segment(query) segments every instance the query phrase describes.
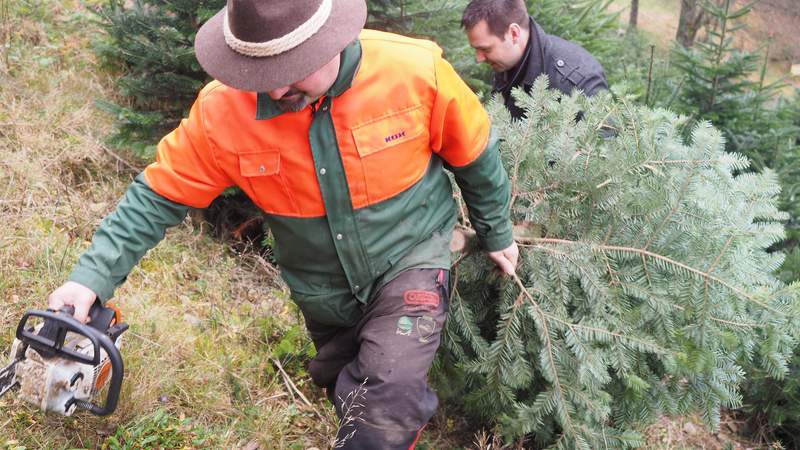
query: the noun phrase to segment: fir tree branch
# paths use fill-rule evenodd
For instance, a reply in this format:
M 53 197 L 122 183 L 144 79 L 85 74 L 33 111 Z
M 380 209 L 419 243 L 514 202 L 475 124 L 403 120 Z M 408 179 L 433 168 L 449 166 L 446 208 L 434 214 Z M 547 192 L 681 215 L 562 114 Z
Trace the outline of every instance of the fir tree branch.
M 768 324 L 761 324 L 753 322 L 749 323 L 730 321 L 722 319 L 712 316 L 708 318 L 713 321 L 733 326 L 737 327 L 746 328 L 758 328 L 766 326 Z
M 763 327 L 768 324 L 753 322 L 745 322 L 733 321 L 719 318 L 712 315 L 707 318 L 712 321 L 736 327 L 753 329 Z M 457 286 L 458 274 L 457 266 L 467 257 L 471 255 L 471 253 L 464 251 L 452 265 L 452 269 L 454 272 L 454 286 Z M 621 284 L 619 278 L 610 266 L 607 252 L 601 252 L 606 264 L 606 268 L 613 282 Z M 558 251 L 552 248 L 539 246 L 537 247 L 541 249 L 558 255 L 564 259 L 570 259 L 567 253 Z M 467 240 L 475 238 L 474 233 L 471 229 L 457 227 L 456 231 L 464 234 Z M 534 238 L 515 236 L 515 241 L 524 247 Z M 581 244 L 574 241 L 560 240 L 544 238 L 535 238 L 547 241 L 558 241 L 551 243 L 568 244 Z M 607 243 L 612 233 L 611 228 L 604 239 L 604 243 L 599 245 L 599 248 L 604 249 L 610 247 Z M 791 289 L 791 286 L 787 286 L 773 293 L 776 297 L 780 294 Z M 676 304 L 669 305 L 681 311 L 686 311 L 683 306 Z M 643 260 L 644 267 L 646 267 L 646 259 L 647 253 L 640 253 Z M 730 288 L 738 293 L 738 291 L 723 283 L 723 285 Z M 548 315 L 548 317 L 558 320 L 557 317 Z M 627 338 L 623 334 L 616 337 Z M 454 288 L 454 297 L 458 291 Z M 459 296 L 459 302 L 463 300 Z M 672 261 L 667 258 L 666 262 Z M 695 273 L 700 272 L 695 269 Z
M 643 247 L 643 250 L 647 250 L 649 246 L 660 233 L 663 228 L 670 220 L 673 215 L 677 212 L 690 185 L 692 180 L 697 172 L 697 163 L 691 164 L 691 172 L 686 177 L 673 207 L 667 215 L 661 222 L 656 230 L 651 235 Z
M 631 118 L 630 121 L 634 139 L 635 140 L 637 153 L 641 153 L 641 143 L 636 121 L 634 118 L 636 114 L 633 114 L 631 110 L 630 105 L 626 99 L 622 97 L 621 102 L 627 112 Z
M 759 328 L 769 325 L 764 323 L 748 322 L 739 322 L 722 319 L 716 317 L 712 315 L 713 316 L 709 316 L 709 320 L 732 326 L 744 328 Z M 685 311 L 687 309 L 680 305 L 674 304 L 670 304 L 670 306 L 681 311 Z
M 614 130 L 615 132 L 619 129 L 610 125 L 606 124 L 606 122 L 611 115 L 618 112 L 618 108 L 615 104 L 614 107 L 610 108 L 602 119 L 595 125 L 594 130 L 598 131 L 604 128 Z M 585 173 L 588 169 L 588 164 L 589 164 L 588 160 L 591 153 L 595 146 L 590 146 L 590 151 L 587 155 L 587 160 L 584 169 Z
M 648 285 L 648 286 L 652 287 L 652 281 L 650 277 L 649 272 L 647 268 L 647 263 L 645 255 L 641 255 L 642 263 L 643 268 Z M 604 257 L 607 258 L 607 256 L 605 252 L 603 252 Z
M 473 330 L 470 325 L 470 320 L 466 317 L 464 307 L 464 301 L 458 293 L 457 289 L 454 288 L 453 297 L 458 299 L 459 306 L 458 309 L 460 313 L 462 320 L 471 340 L 470 342 L 474 343 L 474 347 L 483 347 L 483 341 L 482 337 L 473 334 Z M 474 348 L 480 357 L 480 352 L 483 351 L 483 348 Z
M 577 329 L 608 335 L 618 339 L 621 342 L 627 341 L 640 343 L 641 347 L 646 347 L 652 349 L 654 353 L 666 354 L 670 352 L 660 347 L 656 344 L 637 338 L 628 336 L 621 333 L 614 332 L 606 329 L 579 324 L 567 321 L 539 309 L 546 318 L 553 321 L 569 327 L 577 337 Z M 545 293 L 538 289 L 532 288 L 533 291 L 538 293 L 543 297 L 548 297 Z M 523 292 L 530 300 L 532 296 L 526 288 L 522 287 Z M 535 307 L 539 308 L 538 302 Z
M 643 249 L 628 247 L 607 245 L 587 244 L 575 241 L 551 238 L 518 238 L 516 242 L 524 244 L 557 244 L 574 246 L 577 245 L 588 245 L 597 251 L 616 251 L 641 255 L 662 261 L 667 264 L 680 268 L 696 275 L 702 278 L 710 280 L 730 290 L 739 296 L 769 311 L 782 316 L 786 314 L 756 299 L 752 296 L 742 291 L 724 280 L 672 259 Z M 545 250 L 546 247 L 539 245 L 534 245 Z
M 521 152 L 519 148 L 515 148 L 512 152 L 514 156 L 513 167 L 513 173 L 511 179 L 511 196 L 509 210 L 513 210 L 514 205 L 519 193 L 518 181 L 519 179 L 520 157 Z M 533 120 L 527 120 L 525 130 L 521 140 L 521 147 L 526 143 L 533 127 Z
M 723 246 L 722 250 L 719 253 L 715 259 L 705 272 L 707 273 L 711 273 L 716 267 L 733 241 L 735 237 L 738 237 L 739 235 L 735 233 L 731 233 L 731 234 Z M 752 211 L 756 204 L 756 200 L 754 200 L 749 203 L 747 210 L 744 214 L 740 216 L 749 217 Z
M 458 299 L 458 308 L 461 318 L 469 336 L 470 342 L 473 346 L 473 348 L 479 355 L 485 348 L 485 342 L 482 336 L 475 335 L 471 326 L 471 322 L 467 317 L 465 311 L 465 307 L 463 299 L 458 291 L 459 272 L 455 264 L 452 269 L 453 273 L 453 290 L 452 297 Z M 460 262 L 467 255 L 466 253 L 456 262 Z
M 558 393 L 558 399 L 565 410 L 564 418 L 568 421 L 562 424 L 564 432 L 558 439 L 566 438 L 567 431 L 575 440 L 581 440 L 577 430 L 589 431 L 582 426 L 575 427 L 572 423 L 570 415 L 563 404 L 568 401 L 565 396 L 564 388 L 557 372 L 556 360 L 552 350 L 553 346 L 547 321 L 551 320 L 565 325 L 571 329 L 574 335 L 578 338 L 577 328 L 588 331 L 610 335 L 620 340 L 638 341 L 643 348 L 647 348 L 659 353 L 671 353 L 657 345 L 638 339 L 628 337 L 622 334 L 599 328 L 571 323 L 545 312 L 522 282 L 518 275 L 514 274 L 514 279 L 520 291 L 520 295 L 514 303 L 514 309 L 520 305 L 520 298 L 524 295 L 529 301 L 540 318 L 543 329 L 542 333 L 545 337 L 545 343 L 547 350 L 554 382 L 554 387 Z M 586 402 L 592 402 L 579 391 L 573 394 L 584 396 Z M 544 296 L 543 292 L 533 289 Z
M 534 298 L 527 290 L 519 277 L 515 274 L 512 275 L 517 285 L 530 301 L 534 307 L 541 320 L 542 327 L 544 328 L 542 333 L 545 338 L 545 343 L 547 350 L 551 368 L 551 374 L 553 378 L 555 386 L 558 392 L 558 396 L 561 402 L 567 401 L 557 370 L 558 365 L 553 353 L 553 346 L 545 314 Z M 571 422 L 572 421 L 568 413 L 563 416 L 568 420 L 562 426 L 571 433 L 574 433 L 574 427 Z
M 707 278 L 704 282 L 704 303 L 702 312 L 701 337 L 701 346 L 705 346 L 705 336 L 706 338 L 705 327 L 708 319 L 710 303 L 709 298 L 709 279 Z M 731 233 L 723 246 L 723 247 L 715 259 L 706 270 L 706 274 L 710 274 L 715 269 L 720 261 L 737 235 L 736 233 Z M 746 212 L 742 215 L 745 217 L 749 217 L 755 205 L 756 201 L 751 201 Z
M 620 281 L 617 275 L 613 270 L 610 265 L 610 261 L 607 255 L 604 254 L 603 257 L 604 262 L 611 281 L 610 285 L 612 286 L 621 284 L 620 283 Z
M 459 264 L 467 257 L 471 254 L 470 252 L 466 251 L 464 251 L 451 266 L 451 270 L 453 270 L 458 267 Z
M 719 160 L 711 160 L 706 159 L 702 160 L 648 160 L 643 164 L 664 165 L 670 165 L 674 164 L 679 165 L 687 165 L 704 164 L 719 163 Z

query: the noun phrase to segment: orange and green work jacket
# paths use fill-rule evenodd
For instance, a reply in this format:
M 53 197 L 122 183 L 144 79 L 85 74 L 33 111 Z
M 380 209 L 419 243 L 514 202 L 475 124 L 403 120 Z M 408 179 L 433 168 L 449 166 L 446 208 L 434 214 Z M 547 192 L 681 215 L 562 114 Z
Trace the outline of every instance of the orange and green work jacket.
M 359 38 L 342 52 L 339 75 L 325 96 L 300 112 L 282 112 L 266 94 L 240 91 L 213 81 L 202 90 L 187 119 L 159 143 L 156 160 L 132 184 L 116 211 L 103 220 L 88 251 L 81 257 L 70 278 L 93 289 L 102 300 L 108 299 L 145 252 L 162 239 L 166 228 L 182 221 L 189 207 L 204 208 L 228 187 L 239 186 L 266 214 L 266 219 L 275 239 L 275 256 L 293 299 L 310 318 L 330 325 L 353 326 L 373 294 L 399 273 L 410 268 L 450 268 L 449 242 L 456 219 L 456 207 L 445 167 L 452 172 L 468 206 L 470 219 L 485 250 L 502 250 L 513 243 L 509 214 L 510 186 L 499 156 L 497 140 L 491 137 L 489 119 L 480 102 L 441 55 L 441 50 L 433 43 L 365 29 Z

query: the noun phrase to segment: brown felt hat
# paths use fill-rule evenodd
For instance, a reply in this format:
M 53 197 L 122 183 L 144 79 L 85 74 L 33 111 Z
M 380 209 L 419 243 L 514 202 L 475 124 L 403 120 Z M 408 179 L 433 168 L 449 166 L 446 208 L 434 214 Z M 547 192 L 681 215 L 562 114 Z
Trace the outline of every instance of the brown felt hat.
M 240 90 L 262 92 L 287 86 L 303 79 L 326 64 L 357 38 L 366 20 L 367 10 L 365 0 L 227 0 L 227 6 L 205 23 L 198 32 L 195 41 L 195 49 L 198 60 L 207 73 L 224 84 Z

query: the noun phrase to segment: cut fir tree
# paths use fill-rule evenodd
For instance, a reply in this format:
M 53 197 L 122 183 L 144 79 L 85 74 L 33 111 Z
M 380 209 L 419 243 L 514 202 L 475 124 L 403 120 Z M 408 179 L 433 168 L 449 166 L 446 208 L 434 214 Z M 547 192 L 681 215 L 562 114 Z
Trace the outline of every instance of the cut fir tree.
M 558 99 L 558 93 L 546 90 L 547 80 L 538 79 L 530 97 L 518 91 L 519 104 L 525 105 L 528 119 L 514 122 L 496 101 L 489 107 L 503 143 L 503 158 L 512 184 L 511 211 L 521 258 L 516 277 L 498 277 L 481 253 L 465 251 L 455 259 L 452 275 L 454 286 L 445 338 L 435 373 L 443 393 L 511 439 L 532 439 L 540 446 L 587 449 L 636 447 L 643 443 L 639 430 L 661 415 L 699 412 L 709 427 L 718 427 L 721 407 L 737 408 L 741 402 L 738 390 L 746 366 L 757 364 L 779 379 L 785 372 L 799 333 L 800 284 L 785 285 L 773 276 L 784 256 L 764 250 L 783 238 L 786 214 L 777 209 L 778 185 L 773 172 L 742 173 L 749 161 L 741 155 L 725 153 L 722 135 L 707 123 L 697 123 L 684 143 L 686 120 L 670 112 L 636 105 L 622 94 L 615 100 L 608 93 L 589 99 L 579 95 Z M 602 124 L 614 124 L 615 137 L 603 137 Z

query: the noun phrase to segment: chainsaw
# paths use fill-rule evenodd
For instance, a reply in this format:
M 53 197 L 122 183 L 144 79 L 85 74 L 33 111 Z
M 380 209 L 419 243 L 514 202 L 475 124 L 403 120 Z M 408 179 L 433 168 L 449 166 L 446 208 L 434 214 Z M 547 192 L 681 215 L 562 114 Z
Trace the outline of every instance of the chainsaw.
M 87 410 L 94 414 L 103 416 L 113 413 L 118 403 L 124 372 L 123 362 L 120 354 L 121 336 L 129 327 L 121 321 L 120 311 L 96 301 L 90 311 L 90 323 L 84 324 L 73 318 L 74 307 L 67 306 L 58 311 L 28 310 L 20 320 L 10 354 L 10 364 L 0 371 L 0 397 L 14 388 L 19 388 L 19 397 L 46 412 L 55 412 L 69 417 L 78 409 Z M 110 386 L 103 407 L 92 402 L 106 385 Z

